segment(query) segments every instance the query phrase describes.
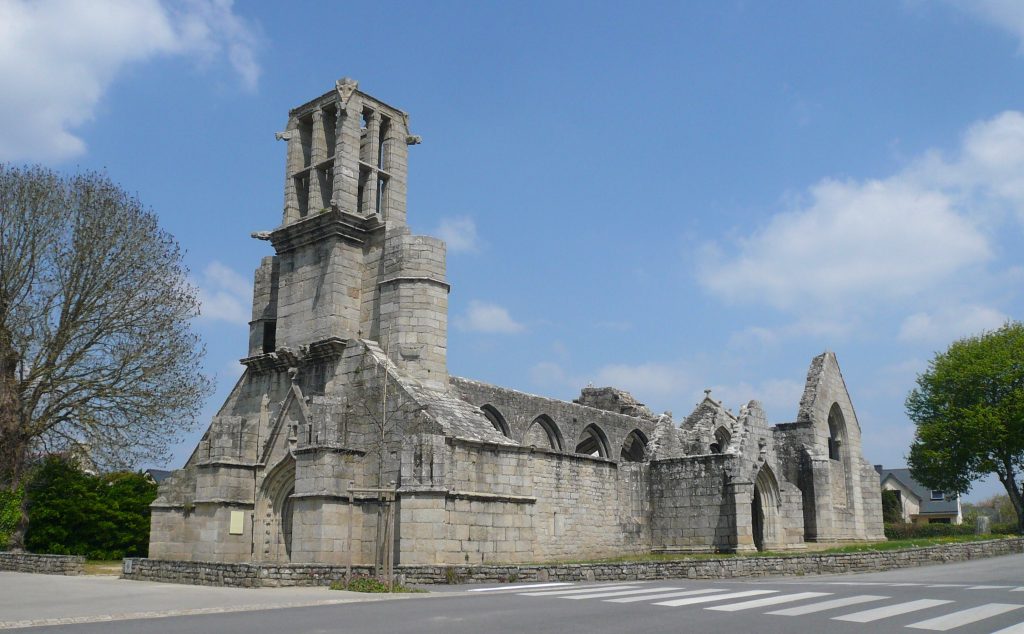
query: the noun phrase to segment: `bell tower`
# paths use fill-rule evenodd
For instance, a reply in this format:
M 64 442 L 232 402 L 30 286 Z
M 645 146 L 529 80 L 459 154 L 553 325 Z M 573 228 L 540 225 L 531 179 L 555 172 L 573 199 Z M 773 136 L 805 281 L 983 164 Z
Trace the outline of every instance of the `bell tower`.
M 411 235 L 406 223 L 408 147 L 421 141 L 408 132 L 408 114 L 358 90 L 358 82 L 345 78 L 336 82 L 334 90 L 291 110 L 285 130 L 275 136 L 287 143 L 282 225 L 271 231 L 253 234 L 256 238 L 270 241 L 277 255 L 264 259 L 256 273 L 248 360 L 283 351 L 317 350 L 318 355 L 340 350 L 346 342 L 357 339 L 375 340 L 409 376 L 446 389 L 447 286 L 444 242 L 436 238 Z

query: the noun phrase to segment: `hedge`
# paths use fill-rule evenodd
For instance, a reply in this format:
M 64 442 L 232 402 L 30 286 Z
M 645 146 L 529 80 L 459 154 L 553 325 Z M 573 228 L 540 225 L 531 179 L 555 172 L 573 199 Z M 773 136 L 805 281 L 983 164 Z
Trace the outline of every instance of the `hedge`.
M 972 535 L 975 531 L 974 525 L 968 524 L 957 525 L 940 523 L 924 524 L 887 523 L 883 529 L 887 539 L 906 539 L 951 536 Z M 990 528 L 990 534 L 1016 534 L 1016 524 L 1008 524 L 993 524 Z
M 124 472 L 100 475 L 87 474 L 60 458 L 48 458 L 37 470 L 27 488 L 29 524 L 25 542 L 28 551 L 38 553 L 83 555 L 91 559 L 117 559 L 133 556 L 147 557 L 150 525 L 149 504 L 156 498 L 157 486 L 142 474 Z

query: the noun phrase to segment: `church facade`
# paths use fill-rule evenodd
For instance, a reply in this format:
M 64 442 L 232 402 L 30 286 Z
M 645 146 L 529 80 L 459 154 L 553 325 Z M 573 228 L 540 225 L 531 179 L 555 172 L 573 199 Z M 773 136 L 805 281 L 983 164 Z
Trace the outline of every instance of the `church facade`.
M 343 79 L 329 92 L 292 110 L 280 139 L 287 143 L 284 219 L 275 230 L 253 234 L 274 249 L 256 270 L 249 346 L 242 375 L 185 466 L 166 478 L 152 507 L 150 558 L 197 561 L 353 564 L 445 564 L 541 562 L 659 552 L 733 552 L 802 549 L 807 542 L 883 540 L 880 493 L 876 472 L 861 454 L 861 430 L 834 353 L 813 358 L 795 422 L 770 426 L 758 401 L 731 412 L 709 394 L 678 424 L 669 414 L 656 415 L 623 390 L 585 387 L 574 402 L 558 401 L 447 374 L 447 283 L 444 243 L 435 237 L 412 235 L 406 224 L 406 182 L 409 147 L 420 141 L 408 131 L 408 114 L 360 91 L 355 81 Z

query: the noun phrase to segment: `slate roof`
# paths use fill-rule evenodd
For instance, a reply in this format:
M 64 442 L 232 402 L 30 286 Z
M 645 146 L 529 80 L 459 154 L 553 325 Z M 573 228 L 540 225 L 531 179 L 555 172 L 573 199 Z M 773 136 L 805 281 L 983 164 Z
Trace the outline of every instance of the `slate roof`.
M 957 504 L 958 496 L 936 500 L 931 500 L 931 490 L 913 479 L 908 468 L 892 469 L 886 469 L 876 466 L 880 476 L 880 483 L 884 483 L 891 476 L 916 495 L 920 500 L 920 515 L 957 514 Z
M 159 469 L 148 469 L 144 472 L 147 474 L 158 484 L 164 480 L 171 475 L 172 471 Z

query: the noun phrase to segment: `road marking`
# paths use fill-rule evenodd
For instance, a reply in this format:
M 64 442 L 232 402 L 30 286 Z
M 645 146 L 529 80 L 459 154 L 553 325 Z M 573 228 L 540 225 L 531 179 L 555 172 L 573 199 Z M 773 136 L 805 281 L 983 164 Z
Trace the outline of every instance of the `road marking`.
M 900 582 L 901 583 L 889 582 L 827 582 L 828 584 L 833 585 L 860 586 L 875 586 L 898 587 L 906 587 L 923 586 L 927 584 L 922 583 Z M 956 584 L 951 584 L 950 587 L 952 587 Z M 960 588 L 964 586 L 956 586 Z
M 837 620 L 861 623 L 865 623 L 893 616 L 896 616 L 953 602 L 948 600 L 920 599 L 922 600 L 911 601 L 835 617 L 832 620 Z
M 558 582 L 556 583 L 524 584 L 514 585 L 509 585 L 497 587 L 479 588 L 470 589 L 469 592 L 481 592 L 508 591 L 527 588 L 538 588 L 573 585 L 568 582 Z
M 844 597 L 826 601 L 769 612 L 766 614 L 789 616 L 795 616 L 814 613 L 878 600 L 888 599 L 888 596 L 872 595 L 857 595 L 849 597 Z
M 968 586 L 970 584 L 932 584 L 925 587 L 932 588 L 963 588 Z
M 1018 624 L 1010 626 L 992 633 L 993 634 L 1024 634 L 1024 623 L 1018 623 Z
M 977 585 L 966 588 L 971 590 L 988 589 L 1008 589 L 1013 588 L 1013 586 L 1007 585 Z
M 812 598 L 831 595 L 833 593 L 823 592 L 804 592 L 790 595 L 782 595 L 718 606 L 709 607 L 704 609 L 710 610 L 725 611 L 737 611 L 756 608 L 783 603 L 792 602 Z
M 1017 587 L 1011 590 L 1013 592 L 1024 592 L 1024 586 L 1019 586 L 1021 587 Z
M 584 594 L 573 596 L 566 596 L 561 598 L 577 600 L 622 596 L 678 590 L 683 590 L 679 587 L 658 587 L 654 588 L 649 588 L 608 592 L 603 592 L 592 594 Z
M 963 610 L 946 615 L 907 625 L 909 628 L 944 631 L 1018 609 L 1024 606 L 1012 604 L 991 603 Z
M 753 590 L 749 591 L 735 592 L 710 596 L 701 596 L 653 603 L 656 605 L 675 607 L 694 604 L 711 602 L 715 601 L 752 596 L 777 593 L 777 590 Z
M 542 597 L 589 593 L 601 590 L 602 591 L 625 590 L 637 587 L 633 585 L 612 585 L 610 586 L 591 586 L 586 588 L 569 590 L 556 590 L 535 592 L 517 593 L 522 596 L 537 596 Z
M 719 592 L 725 592 L 725 589 L 707 588 L 709 589 L 703 589 L 669 593 L 650 596 L 631 597 L 615 599 L 606 599 L 605 602 L 624 603 L 628 603 L 651 600 L 664 599 L 705 594 Z

